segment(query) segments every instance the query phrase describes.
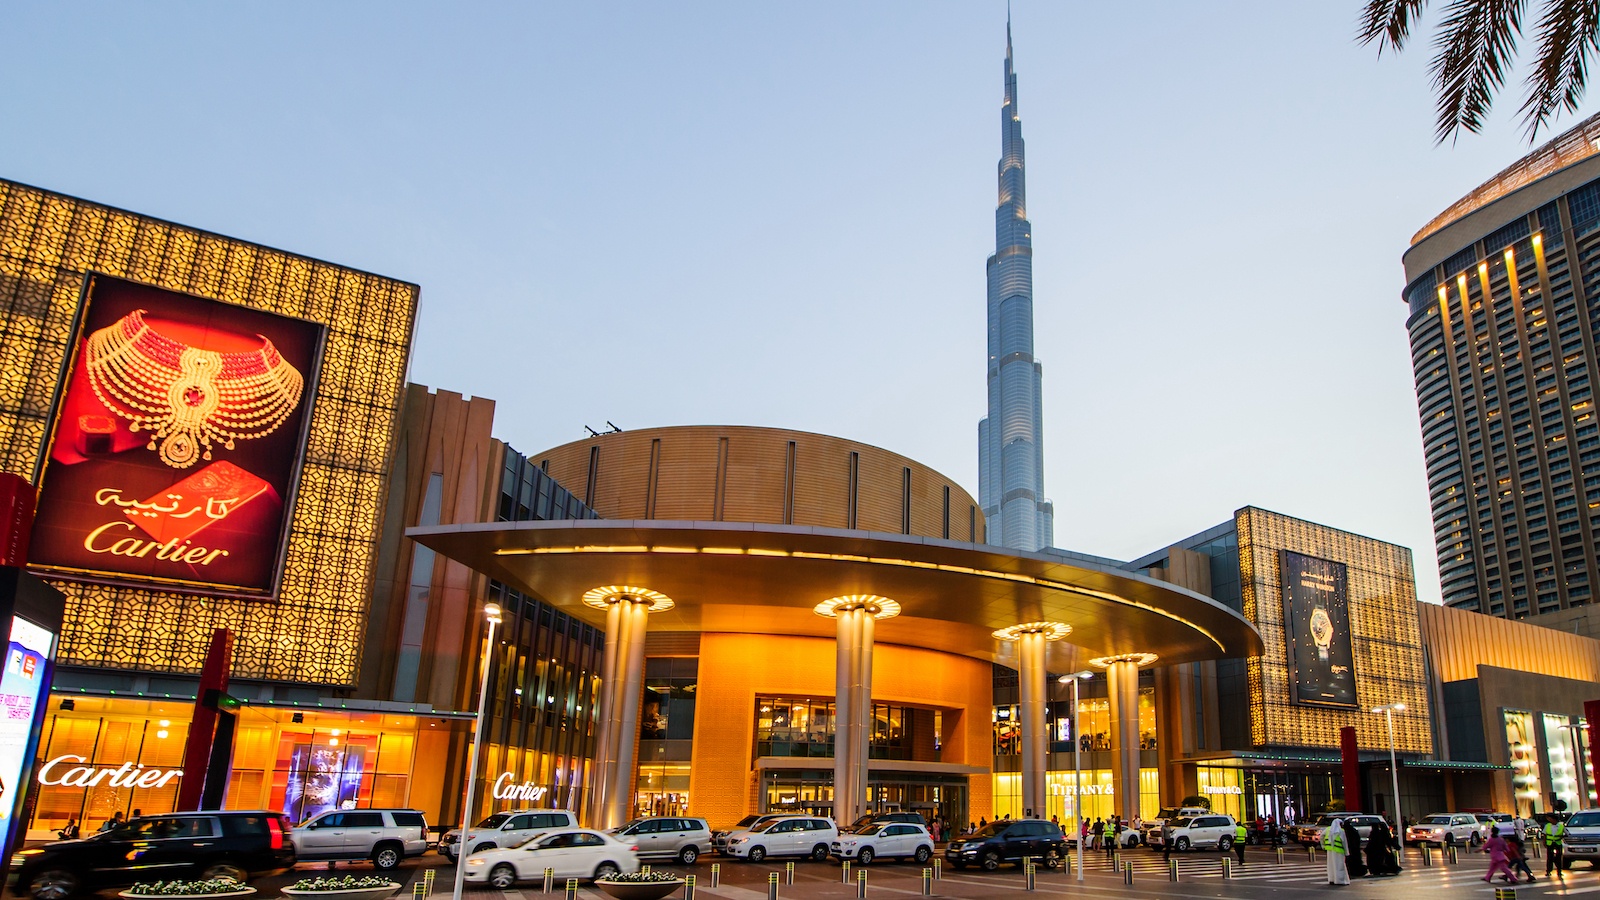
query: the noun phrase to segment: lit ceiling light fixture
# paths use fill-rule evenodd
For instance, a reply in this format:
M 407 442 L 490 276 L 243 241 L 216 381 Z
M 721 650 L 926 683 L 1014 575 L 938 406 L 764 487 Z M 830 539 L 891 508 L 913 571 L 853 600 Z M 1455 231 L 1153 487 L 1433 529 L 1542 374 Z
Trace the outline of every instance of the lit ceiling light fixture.
M 1130 662 L 1138 667 L 1143 668 L 1157 661 L 1158 656 L 1153 653 L 1132 652 L 1089 660 L 1090 665 L 1100 668 L 1107 668 L 1116 663 Z
M 664 594 L 647 588 L 618 585 L 607 585 L 594 588 L 586 592 L 581 599 L 584 604 L 593 608 L 603 610 L 613 604 L 621 602 L 638 602 L 648 604 L 648 612 L 667 611 L 675 606 L 675 602 Z
M 898 616 L 903 609 L 897 601 L 882 596 L 861 594 L 835 597 L 817 604 L 812 611 L 820 616 L 837 618 L 840 612 L 859 610 L 867 612 L 875 619 L 884 619 Z
M 1013 642 L 1021 640 L 1024 635 L 1041 634 L 1046 642 L 1061 640 L 1072 632 L 1072 627 L 1065 623 L 1054 621 L 1037 621 L 1010 626 L 992 632 L 992 636 L 999 640 Z

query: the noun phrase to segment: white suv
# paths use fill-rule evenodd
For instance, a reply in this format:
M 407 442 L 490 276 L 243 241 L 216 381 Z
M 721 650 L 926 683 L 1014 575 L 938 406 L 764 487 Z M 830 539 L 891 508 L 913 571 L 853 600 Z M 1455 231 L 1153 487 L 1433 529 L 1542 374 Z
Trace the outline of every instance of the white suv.
M 468 831 L 466 844 L 469 853 L 490 849 L 516 846 L 534 835 L 555 829 L 578 827 L 572 811 L 556 809 L 533 809 L 494 813 Z M 459 829 L 453 829 L 440 838 L 439 851 L 453 862 L 459 858 L 461 841 Z
M 1176 819 L 1171 822 L 1170 837 L 1173 850 L 1184 851 L 1194 848 L 1206 847 L 1226 851 L 1233 846 L 1236 836 L 1236 822 L 1230 815 L 1209 814 Z M 1154 835 L 1152 846 L 1163 847 L 1163 835 L 1158 830 Z
M 674 859 L 685 865 L 692 865 L 700 855 L 712 851 L 712 835 L 705 820 L 700 818 L 670 817 L 649 817 L 631 821 L 611 831 L 613 835 L 636 846 L 639 859 Z
M 394 869 L 403 858 L 422 855 L 428 848 L 428 829 L 424 814 L 419 810 L 356 809 L 326 811 L 295 827 L 293 838 L 297 858 L 301 860 L 371 860 L 376 868 L 382 870 Z
M 832 819 L 803 816 L 788 816 L 757 824 L 751 830 L 733 832 L 728 835 L 724 851 L 732 856 L 758 862 L 770 856 L 807 856 L 819 862 L 828 859 L 831 846 L 838 836 L 837 829 Z
M 1434 844 L 1440 846 L 1463 844 L 1475 846 L 1483 840 L 1481 824 L 1473 814 L 1463 813 L 1448 814 L 1432 814 L 1406 829 L 1405 839 L 1409 842 Z
M 830 844 L 831 854 L 842 860 L 854 859 L 861 865 L 867 865 L 879 857 L 913 859 L 919 864 L 926 863 L 933 853 L 933 839 L 923 825 L 897 822 L 869 822 L 853 830 L 841 834 Z
M 1600 809 L 1589 809 L 1573 813 L 1566 821 L 1562 843 L 1565 863 L 1568 868 L 1575 860 L 1587 860 L 1592 866 L 1600 867 Z M 1537 839 L 1542 841 L 1542 832 Z

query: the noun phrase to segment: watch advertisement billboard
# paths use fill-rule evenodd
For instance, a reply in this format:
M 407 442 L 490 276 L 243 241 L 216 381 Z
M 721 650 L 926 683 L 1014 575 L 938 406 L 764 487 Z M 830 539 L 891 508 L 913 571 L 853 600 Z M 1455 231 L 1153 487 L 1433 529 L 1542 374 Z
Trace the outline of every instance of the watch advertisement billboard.
M 37 479 L 40 489 L 31 546 L 31 568 L 54 575 L 264 598 L 275 592 L 289 510 L 300 467 L 323 334 L 321 325 L 99 275 L 88 277 L 64 377 L 58 390 L 47 449 Z
M 10 619 L 9 639 L 3 671 L 0 675 L 0 837 L 0 841 L 21 844 L 13 840 L 21 831 L 15 827 L 25 810 L 26 787 L 38 741 L 38 726 L 42 724 L 41 699 L 49 687 L 49 662 L 53 654 L 56 636 L 51 631 L 25 619 L 14 616 Z M 6 846 L 0 852 L 8 852 L 14 847 Z
M 1280 549 L 1279 559 L 1290 682 L 1293 702 L 1308 705 L 1354 708 L 1358 707 L 1353 666 L 1353 652 L 1348 603 L 1347 571 L 1344 564 Z

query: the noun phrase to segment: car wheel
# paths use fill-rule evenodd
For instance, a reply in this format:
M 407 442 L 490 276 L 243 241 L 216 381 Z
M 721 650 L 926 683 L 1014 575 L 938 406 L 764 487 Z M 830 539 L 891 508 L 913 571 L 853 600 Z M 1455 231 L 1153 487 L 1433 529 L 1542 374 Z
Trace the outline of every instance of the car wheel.
M 371 858 L 376 870 L 385 871 L 397 868 L 402 857 L 400 849 L 391 844 L 386 844 L 378 847 Z
M 820 862 L 828 860 L 829 855 L 829 847 L 825 844 L 818 844 L 813 847 L 809 857 L 814 861 Z
M 1218 841 L 1218 849 L 1222 852 L 1227 852 L 1233 847 L 1234 838 L 1230 836 L 1221 836 Z
M 77 892 L 80 883 L 78 877 L 66 870 L 48 870 L 39 873 L 29 882 L 29 889 L 36 900 L 64 900 Z
M 1048 851 L 1043 860 L 1043 865 L 1048 869 L 1053 870 L 1059 867 L 1061 863 L 1060 855 L 1053 849 Z
M 493 868 L 489 875 L 489 884 L 500 890 L 507 890 L 513 887 L 516 881 L 516 873 L 514 867 L 508 864 L 501 864 Z
M 874 851 L 869 847 L 860 850 L 857 857 L 857 864 L 863 866 L 870 865 L 875 855 Z
M 926 845 L 918 847 L 914 855 L 915 861 L 919 864 L 923 864 L 928 861 L 932 854 L 932 849 Z
M 764 860 L 767 854 L 763 846 L 753 846 L 748 852 L 748 859 L 752 862 L 758 863 Z
M 1473 847 L 1478 846 L 1482 841 L 1482 837 L 1479 833 L 1475 832 L 1470 837 L 1470 842 Z
M 596 868 L 594 874 L 594 880 L 610 879 L 620 873 L 620 867 L 615 863 L 608 860 L 600 863 Z
M 1456 840 L 1453 834 L 1447 834 L 1442 846 L 1453 846 L 1456 844 Z
M 996 851 L 989 851 L 983 854 L 981 861 L 982 868 L 986 871 L 994 871 L 998 869 L 1001 863 L 1001 857 Z
M 201 880 L 226 879 L 231 879 L 241 884 L 245 882 L 248 876 L 244 869 L 230 861 L 222 861 L 211 865 L 202 870 Z
M 682 849 L 678 855 L 679 862 L 684 865 L 691 865 L 695 864 L 699 854 L 698 848 L 690 846 Z
M 472 853 L 480 853 L 486 850 L 496 849 L 497 845 L 492 842 L 486 842 L 476 845 L 473 849 Z
M 1188 838 L 1180 836 L 1174 840 L 1173 845 L 1174 849 L 1181 852 L 1186 851 L 1190 848 L 1190 842 Z

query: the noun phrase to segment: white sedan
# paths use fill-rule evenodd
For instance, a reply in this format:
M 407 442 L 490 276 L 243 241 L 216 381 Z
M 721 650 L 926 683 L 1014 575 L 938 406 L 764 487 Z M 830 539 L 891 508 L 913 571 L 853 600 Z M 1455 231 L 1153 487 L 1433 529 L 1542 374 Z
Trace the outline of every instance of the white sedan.
M 469 854 L 463 878 L 469 883 L 485 883 L 502 890 L 511 888 L 516 882 L 542 880 L 547 867 L 555 878 L 564 880 L 568 878 L 599 879 L 619 873 L 633 873 L 640 869 L 635 846 L 601 832 L 587 829 L 565 829 L 536 835 L 516 847 L 491 849 Z
M 841 834 L 831 845 L 831 853 L 842 860 L 854 859 L 861 865 L 868 865 L 876 858 L 910 858 L 920 864 L 926 863 L 933 853 L 933 840 L 925 827 L 916 824 L 889 822 L 871 822 L 854 831 Z

